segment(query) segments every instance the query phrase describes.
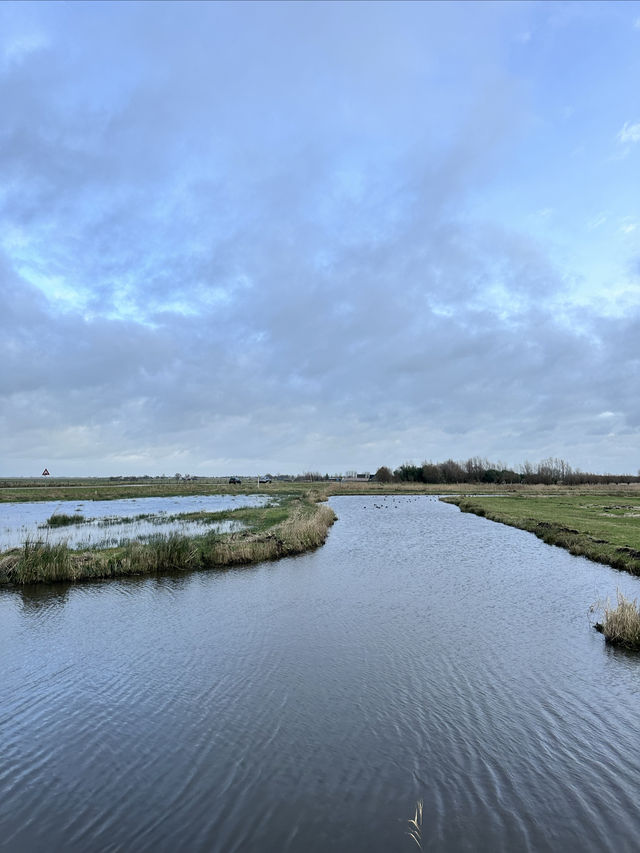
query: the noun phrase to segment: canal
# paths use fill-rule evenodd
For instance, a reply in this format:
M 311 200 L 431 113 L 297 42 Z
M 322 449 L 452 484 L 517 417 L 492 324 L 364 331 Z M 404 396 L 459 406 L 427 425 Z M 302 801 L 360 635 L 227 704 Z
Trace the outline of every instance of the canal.
M 406 833 L 417 800 L 424 800 L 422 846 L 424 851 L 637 851 L 640 828 L 640 658 L 608 647 L 589 624 L 589 606 L 601 596 L 640 595 L 640 580 L 548 546 L 528 533 L 486 521 L 426 496 L 336 497 L 330 501 L 339 518 L 323 548 L 309 554 L 241 569 L 0 591 L 0 851 L 48 851 L 255 851 L 261 853 L 340 851 L 360 853 L 418 850 Z

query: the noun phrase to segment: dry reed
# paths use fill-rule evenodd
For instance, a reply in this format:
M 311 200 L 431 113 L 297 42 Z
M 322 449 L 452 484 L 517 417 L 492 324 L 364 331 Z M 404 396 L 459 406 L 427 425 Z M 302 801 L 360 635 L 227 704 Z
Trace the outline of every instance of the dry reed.
M 407 833 L 417 845 L 420 850 L 422 850 L 422 833 L 423 811 L 423 802 L 421 798 L 417 802 L 413 818 L 408 819 L 409 829 Z
M 637 599 L 629 600 L 618 589 L 617 594 L 617 606 L 613 608 L 608 600 L 602 604 L 595 605 L 593 609 L 603 610 L 603 623 L 595 623 L 595 628 L 600 631 L 611 644 L 634 650 L 640 650 L 640 611 Z

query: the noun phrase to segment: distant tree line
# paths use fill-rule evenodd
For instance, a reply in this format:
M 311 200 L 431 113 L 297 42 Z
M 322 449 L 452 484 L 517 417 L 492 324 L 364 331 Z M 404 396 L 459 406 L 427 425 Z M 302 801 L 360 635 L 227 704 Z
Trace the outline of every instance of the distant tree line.
M 463 462 L 458 462 L 451 459 L 441 462 L 424 461 L 420 466 L 407 462 L 392 471 L 388 466 L 382 466 L 376 471 L 375 480 L 382 483 L 397 482 L 412 482 L 428 484 L 482 483 L 491 484 L 537 484 L 550 485 L 554 484 L 571 485 L 624 483 L 640 482 L 640 475 L 620 474 L 595 474 L 573 469 L 565 460 L 551 457 L 534 464 L 527 461 L 516 470 L 510 468 L 500 462 L 494 463 L 479 457 L 472 457 Z

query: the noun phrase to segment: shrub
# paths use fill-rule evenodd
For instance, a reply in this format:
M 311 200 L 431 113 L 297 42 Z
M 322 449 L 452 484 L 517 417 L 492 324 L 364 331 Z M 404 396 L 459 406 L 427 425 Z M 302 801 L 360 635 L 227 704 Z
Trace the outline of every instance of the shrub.
M 67 526 L 84 522 L 85 518 L 82 514 L 78 513 L 71 515 L 61 513 L 56 515 L 55 513 L 46 520 L 46 525 L 50 527 L 56 527 Z

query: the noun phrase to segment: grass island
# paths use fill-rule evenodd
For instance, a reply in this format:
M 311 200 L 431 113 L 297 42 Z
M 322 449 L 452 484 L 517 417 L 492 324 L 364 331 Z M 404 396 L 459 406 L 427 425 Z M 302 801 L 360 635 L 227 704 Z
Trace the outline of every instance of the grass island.
M 144 543 L 131 541 L 109 548 L 73 549 L 66 544 L 34 540 L 0 554 L 0 584 L 27 584 L 77 581 L 156 573 L 166 571 L 185 571 L 222 568 L 271 560 L 308 551 L 323 544 L 336 516 L 326 502 L 323 494 L 307 489 L 292 493 L 276 492 L 276 500 L 262 507 L 247 507 L 207 514 L 207 521 L 214 523 L 228 521 L 238 522 L 242 529 L 226 533 L 208 531 L 200 535 L 188 536 L 177 534 L 159 535 Z M 94 492 L 90 498 L 106 499 L 94 482 L 89 490 L 83 484 L 56 488 L 56 500 L 69 499 L 69 490 L 73 500 L 87 499 L 86 491 Z M 48 491 L 37 493 L 41 499 L 51 499 Z M 106 493 L 115 498 L 122 496 L 107 488 Z M 70 524 L 69 518 L 65 516 L 63 524 Z M 85 519 L 78 515 L 78 523 Z M 138 492 L 139 497 L 149 496 Z

